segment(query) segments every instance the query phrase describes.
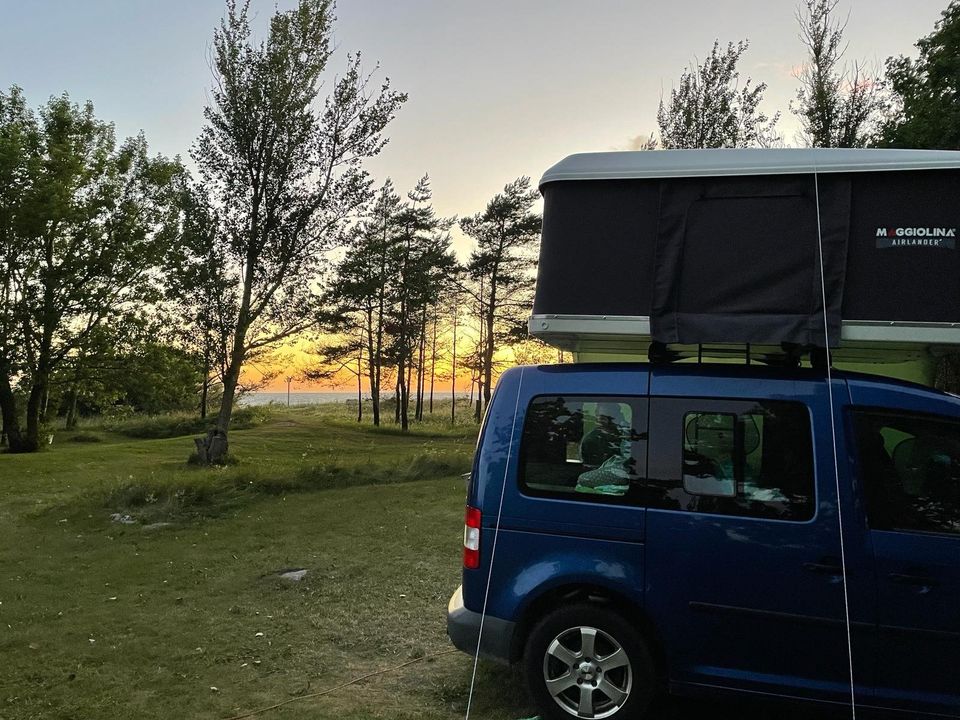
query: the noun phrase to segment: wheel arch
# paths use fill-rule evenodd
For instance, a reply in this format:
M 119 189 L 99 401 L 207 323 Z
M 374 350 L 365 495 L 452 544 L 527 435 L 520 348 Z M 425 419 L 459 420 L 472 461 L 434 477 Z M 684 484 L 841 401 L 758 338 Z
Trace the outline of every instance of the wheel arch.
M 511 663 L 521 660 L 530 632 L 539 620 L 554 609 L 574 603 L 585 602 L 610 608 L 635 625 L 648 645 L 659 680 L 664 682 L 668 679 L 665 647 L 661 635 L 642 606 L 625 594 L 601 585 L 586 583 L 568 583 L 546 589 L 528 602 L 523 609 L 511 646 Z

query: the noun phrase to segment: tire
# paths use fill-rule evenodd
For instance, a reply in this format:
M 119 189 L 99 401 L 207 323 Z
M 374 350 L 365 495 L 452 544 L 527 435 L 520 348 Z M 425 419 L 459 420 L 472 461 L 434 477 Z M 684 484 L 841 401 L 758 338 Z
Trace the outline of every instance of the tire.
M 523 660 L 523 666 L 529 693 L 544 718 L 551 720 L 582 720 L 607 718 L 611 720 L 636 720 L 643 717 L 655 693 L 656 675 L 650 652 L 642 636 L 624 617 L 607 607 L 584 603 L 556 609 L 535 625 L 527 639 Z

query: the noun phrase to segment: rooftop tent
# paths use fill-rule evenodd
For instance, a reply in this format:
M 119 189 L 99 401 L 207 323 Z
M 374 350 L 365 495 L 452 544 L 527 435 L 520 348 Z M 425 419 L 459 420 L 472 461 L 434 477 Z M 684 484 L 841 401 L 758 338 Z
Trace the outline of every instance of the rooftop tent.
M 551 344 L 580 353 L 641 351 L 651 340 L 674 346 L 746 344 L 775 351 L 786 346 L 824 347 L 828 339 L 837 359 L 898 361 L 926 355 L 939 346 L 960 344 L 960 256 L 956 236 L 960 227 L 960 152 L 897 150 L 779 149 L 775 150 L 686 150 L 581 154 L 568 157 L 547 171 L 539 184 L 544 198 L 544 221 L 531 333 Z M 824 297 L 826 301 L 827 337 L 824 333 Z

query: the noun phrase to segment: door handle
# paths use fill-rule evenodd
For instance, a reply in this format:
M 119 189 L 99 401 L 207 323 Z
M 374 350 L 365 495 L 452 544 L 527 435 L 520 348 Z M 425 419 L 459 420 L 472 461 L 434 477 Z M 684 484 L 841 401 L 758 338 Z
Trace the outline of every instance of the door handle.
M 807 562 L 803 564 L 803 568 L 808 571 L 819 574 L 832 575 L 842 575 L 843 571 L 840 565 L 827 562 Z
M 894 583 L 925 587 L 929 588 L 938 584 L 934 578 L 916 575 L 897 573 L 889 573 L 887 577 Z

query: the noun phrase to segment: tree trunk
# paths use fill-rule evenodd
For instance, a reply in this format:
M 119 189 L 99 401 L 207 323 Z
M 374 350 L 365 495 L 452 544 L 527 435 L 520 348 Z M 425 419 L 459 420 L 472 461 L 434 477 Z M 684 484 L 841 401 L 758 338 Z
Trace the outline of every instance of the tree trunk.
M 204 365 L 201 391 L 200 410 L 200 419 L 206 419 L 207 415 L 207 408 L 210 380 L 211 364 L 209 347 L 206 347 L 204 353 Z
M 375 352 L 374 341 L 372 310 L 367 310 L 367 327 L 368 375 L 372 404 L 372 414 L 374 426 L 379 426 L 380 422 L 379 391 L 379 381 L 377 376 L 379 369 L 379 348 Z
M 45 425 L 48 419 L 49 397 L 49 383 L 44 388 L 41 398 L 40 411 L 39 418 L 41 425 Z
M 43 420 L 44 403 L 48 393 L 49 380 L 51 369 L 51 347 L 53 332 L 52 327 L 46 325 L 41 338 L 36 369 L 32 376 L 32 384 L 27 404 L 26 427 L 26 434 L 23 452 L 37 452 L 41 446 L 40 432 Z
M 362 361 L 363 353 L 362 346 L 358 355 L 357 364 L 358 394 L 358 409 L 357 422 L 361 424 L 362 420 L 363 399 L 362 394 L 362 379 L 363 375 L 362 366 Z
M 437 335 L 437 318 L 435 312 L 433 320 L 432 346 L 431 355 L 430 391 L 429 398 L 429 412 L 432 416 L 434 408 L 434 395 L 435 379 L 436 357 Z
M 404 370 L 400 374 L 400 412 L 401 428 L 405 433 L 409 428 L 409 391 L 412 375 L 412 356 L 411 358 L 402 360 L 401 364 L 406 363 Z M 401 350 L 402 353 L 406 351 Z
M 68 405 L 66 419 L 66 430 L 74 430 L 77 425 L 77 413 L 78 397 L 79 393 L 75 385 L 69 392 Z
M 454 305 L 452 337 L 452 355 L 451 378 L 451 423 L 455 424 L 456 408 L 456 378 L 457 346 L 457 306 L 455 301 Z
M 425 385 L 424 373 L 425 363 L 426 321 L 426 311 L 424 307 L 421 320 L 420 335 L 418 346 L 417 388 L 415 412 L 415 419 L 422 422 L 423 416 L 423 405 Z
M 23 434 L 20 425 L 20 418 L 15 395 L 14 395 L 7 375 L 3 374 L 0 378 L 0 414 L 2 418 L 3 432 L 6 438 L 9 452 L 14 453 L 28 452 L 26 445 L 26 439 Z
M 400 391 L 402 371 L 402 366 L 398 366 L 398 373 L 395 391 L 395 424 L 400 424 L 400 397 L 401 395 Z
M 492 391 L 492 365 L 495 346 L 494 326 L 497 301 L 498 266 L 495 264 L 492 271 L 489 290 L 489 302 L 486 309 L 486 318 L 484 356 L 483 394 L 484 408 L 489 405 Z
M 41 408 L 45 390 L 43 381 L 38 377 L 32 386 L 28 397 L 27 410 L 27 417 L 25 447 L 25 452 L 34 452 L 38 451 L 41 445 L 40 433 L 41 425 Z
M 492 361 L 494 352 L 493 315 L 492 311 L 488 312 L 486 336 L 486 345 L 484 349 L 482 392 L 482 397 L 485 409 L 489 404 L 492 392 Z
M 223 383 L 223 396 L 215 427 L 209 431 L 205 437 L 194 439 L 200 463 L 206 465 L 223 465 L 228 455 L 228 432 L 240 374 L 244 357 L 244 349 L 246 326 L 238 323 L 229 362 Z

